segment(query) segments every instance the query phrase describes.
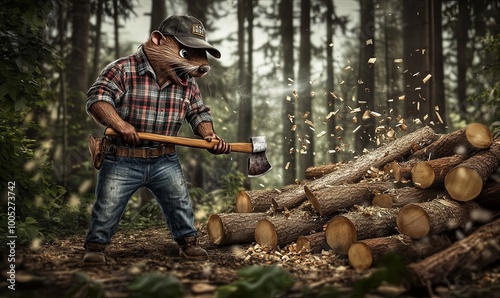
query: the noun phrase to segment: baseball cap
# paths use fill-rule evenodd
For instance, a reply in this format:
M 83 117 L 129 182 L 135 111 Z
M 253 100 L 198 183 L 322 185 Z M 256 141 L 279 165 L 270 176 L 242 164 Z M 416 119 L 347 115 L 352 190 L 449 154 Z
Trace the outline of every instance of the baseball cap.
M 194 17 L 186 15 L 174 15 L 163 20 L 158 29 L 162 34 L 172 36 L 183 45 L 188 47 L 200 49 L 204 49 L 216 58 L 221 58 L 221 53 L 206 41 L 205 29 L 202 23 Z

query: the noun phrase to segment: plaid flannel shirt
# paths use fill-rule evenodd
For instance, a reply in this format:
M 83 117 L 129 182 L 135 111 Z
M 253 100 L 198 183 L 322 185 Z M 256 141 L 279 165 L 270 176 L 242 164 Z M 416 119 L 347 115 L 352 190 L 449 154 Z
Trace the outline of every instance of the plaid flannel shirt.
M 114 107 L 121 118 L 135 127 L 136 131 L 165 135 L 176 136 L 185 118 L 194 132 L 201 122 L 213 122 L 209 107 L 203 103 L 199 88 L 194 78 L 190 79 L 187 87 L 177 85 L 168 80 L 161 88 L 156 81 L 156 75 L 152 67 L 149 63 L 141 45 L 135 54 L 117 60 L 109 64 L 101 73 L 95 82 L 87 92 L 86 111 L 90 114 L 89 109 L 92 104 L 99 101 L 104 101 L 109 103 Z

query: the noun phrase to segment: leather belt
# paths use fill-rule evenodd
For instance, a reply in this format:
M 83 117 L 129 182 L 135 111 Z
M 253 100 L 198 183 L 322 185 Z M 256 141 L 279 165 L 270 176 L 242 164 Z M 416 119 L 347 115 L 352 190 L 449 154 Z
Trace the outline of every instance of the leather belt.
M 167 144 L 157 147 L 148 147 L 138 148 L 118 146 L 112 144 L 106 147 L 106 151 L 111 154 L 122 157 L 145 158 L 143 159 L 163 157 L 168 154 L 171 154 L 175 152 L 175 145 L 171 144 Z

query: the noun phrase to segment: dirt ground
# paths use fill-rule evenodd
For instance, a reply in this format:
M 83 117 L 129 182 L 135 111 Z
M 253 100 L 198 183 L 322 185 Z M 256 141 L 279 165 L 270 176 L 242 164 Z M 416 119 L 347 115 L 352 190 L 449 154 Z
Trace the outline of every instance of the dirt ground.
M 65 293 L 74 285 L 79 272 L 100 283 L 105 291 L 105 297 L 127 297 L 129 283 L 142 274 L 149 272 L 158 272 L 178 278 L 183 284 L 185 297 L 213 297 L 216 288 L 237 280 L 237 271 L 252 264 L 267 265 L 277 263 L 291 273 L 295 280 L 295 284 L 285 297 L 312 297 L 323 287 L 327 285 L 335 287 L 342 297 L 348 297 L 355 281 L 368 275 L 373 271 L 357 272 L 351 269 L 345 257 L 325 252 L 321 254 L 304 254 L 287 257 L 281 257 L 282 261 L 266 258 L 264 253 L 255 253 L 255 245 L 217 246 L 210 244 L 205 232 L 200 230 L 200 244 L 209 252 L 210 260 L 205 262 L 186 261 L 179 257 L 177 247 L 165 228 L 152 228 L 147 230 L 126 232 L 118 232 L 108 248 L 106 265 L 95 268 L 82 267 L 81 260 L 84 252 L 81 243 L 84 236 L 65 239 L 49 244 L 41 244 L 37 250 L 27 249 L 19 253 L 16 275 L 16 291 L 4 291 L 7 287 L 5 277 L 0 281 L 1 291 L 0 297 L 64 297 Z M 427 289 L 407 291 L 402 288 L 388 285 L 380 287 L 369 297 L 428 297 L 432 295 L 439 297 L 500 297 L 500 264 L 497 262 L 482 272 Z M 305 285 L 311 290 L 310 294 L 304 296 L 302 290 Z

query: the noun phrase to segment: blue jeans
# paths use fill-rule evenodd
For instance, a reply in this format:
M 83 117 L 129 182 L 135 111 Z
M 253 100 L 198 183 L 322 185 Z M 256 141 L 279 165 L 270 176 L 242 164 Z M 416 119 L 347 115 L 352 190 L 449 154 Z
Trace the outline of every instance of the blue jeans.
M 184 175 L 177 154 L 173 153 L 157 158 L 141 158 L 121 157 L 109 154 L 105 156 L 104 162 L 99 172 L 96 190 L 96 201 L 93 206 L 89 231 L 86 238 L 85 243 L 89 242 L 103 244 L 108 244 L 115 233 L 126 206 L 131 196 L 141 187 L 146 187 L 153 193 L 161 209 L 174 240 L 177 241 L 189 236 L 196 236 L 196 230 L 194 226 L 194 215 Z

